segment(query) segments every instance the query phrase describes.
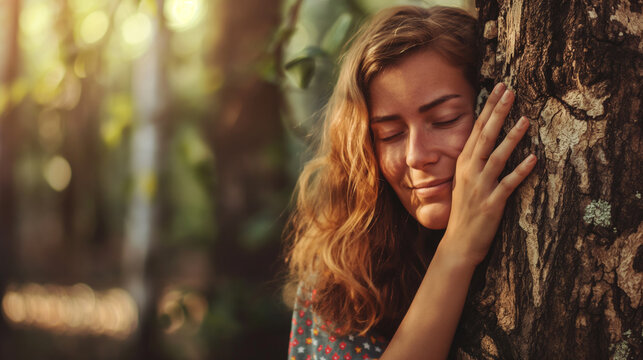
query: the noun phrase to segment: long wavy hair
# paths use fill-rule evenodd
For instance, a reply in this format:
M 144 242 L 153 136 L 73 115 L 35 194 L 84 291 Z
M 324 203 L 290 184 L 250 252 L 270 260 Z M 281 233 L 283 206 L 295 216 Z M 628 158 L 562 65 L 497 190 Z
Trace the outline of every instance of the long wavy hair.
M 357 33 L 343 59 L 337 84 L 326 108 L 324 127 L 316 154 L 305 166 L 297 183 L 294 209 L 285 230 L 286 254 L 289 276 L 285 294 L 292 297 L 295 287 L 300 286 L 309 299 L 311 293 L 313 312 L 334 325 L 333 331 L 363 335 L 371 329 L 390 337 L 403 318 L 424 275 L 439 239 L 428 242 L 419 238 L 420 226 L 403 207 L 393 190 L 380 173 L 369 125 L 368 92 L 370 82 L 382 71 L 418 50 L 431 49 L 437 51 L 452 64 L 461 68 L 472 86 L 477 89 L 479 61 L 475 18 L 462 9 L 443 7 L 424 8 L 405 6 L 387 9 L 379 13 Z

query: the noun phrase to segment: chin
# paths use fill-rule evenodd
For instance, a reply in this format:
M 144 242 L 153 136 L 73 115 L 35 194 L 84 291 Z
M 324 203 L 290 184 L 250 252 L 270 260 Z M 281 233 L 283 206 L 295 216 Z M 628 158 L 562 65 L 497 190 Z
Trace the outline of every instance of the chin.
M 450 211 L 450 204 L 428 204 L 426 205 L 421 205 L 415 212 L 414 216 L 419 223 L 425 228 L 435 230 L 446 229 L 448 223 Z

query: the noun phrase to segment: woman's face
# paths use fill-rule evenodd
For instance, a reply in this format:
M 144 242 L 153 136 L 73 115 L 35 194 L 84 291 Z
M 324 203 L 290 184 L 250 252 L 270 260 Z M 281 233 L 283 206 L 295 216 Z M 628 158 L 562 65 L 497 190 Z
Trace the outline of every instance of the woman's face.
M 431 50 L 425 50 L 410 55 L 395 65 L 384 70 L 372 80 L 369 90 L 370 106 L 369 110 L 371 127 L 378 161 L 382 174 L 394 190 L 407 211 L 424 227 L 432 229 L 444 229 L 447 225 L 451 208 L 452 179 L 455 173 L 456 161 L 472 129 L 474 118 L 474 90 L 465 77 L 461 69 L 450 64 L 441 55 Z

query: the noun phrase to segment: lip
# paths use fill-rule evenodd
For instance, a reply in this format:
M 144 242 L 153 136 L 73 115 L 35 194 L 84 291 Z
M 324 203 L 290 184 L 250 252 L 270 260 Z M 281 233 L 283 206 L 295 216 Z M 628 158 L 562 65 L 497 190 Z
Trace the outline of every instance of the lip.
M 426 198 L 434 196 L 443 192 L 451 189 L 452 179 L 454 178 L 450 177 L 449 178 L 441 179 L 434 180 L 417 184 L 412 187 L 413 192 L 420 198 Z

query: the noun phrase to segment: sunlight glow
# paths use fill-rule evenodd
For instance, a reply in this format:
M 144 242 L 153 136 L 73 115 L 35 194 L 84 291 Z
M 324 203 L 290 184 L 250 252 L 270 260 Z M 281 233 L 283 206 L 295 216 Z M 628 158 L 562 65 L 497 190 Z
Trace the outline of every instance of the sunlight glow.
M 123 21 L 120 28 L 120 32 L 122 40 L 122 48 L 123 54 L 130 59 L 134 59 L 142 55 L 146 52 L 152 41 L 153 29 L 152 19 L 144 13 L 140 12 L 136 12 L 131 15 L 128 15 Z
M 167 20 L 169 28 L 175 31 L 183 31 L 196 26 L 203 17 L 204 13 L 204 4 L 202 0 L 169 0 L 165 2 L 164 9 L 164 14 Z
M 96 9 L 105 7 L 106 3 L 112 0 L 67 0 L 69 8 L 70 8 L 77 13 L 87 13 L 92 11 Z
M 86 67 L 86 63 L 84 57 L 82 56 L 77 56 L 75 60 L 73 65 L 74 73 L 78 78 L 82 79 L 86 77 L 87 75 Z
M 66 159 L 61 156 L 54 156 L 51 160 L 47 162 L 43 170 L 44 176 L 48 184 L 55 190 L 60 192 L 64 190 L 68 186 L 71 179 L 72 173 L 70 165 Z
M 20 16 L 20 28 L 28 37 L 35 37 L 49 31 L 51 27 L 53 19 L 53 10 L 51 5 L 49 2 L 41 1 L 39 2 L 33 2 L 25 7 Z
M 115 288 L 104 291 L 96 291 L 85 284 L 79 284 L 69 287 L 50 285 L 28 284 L 22 286 L 10 285 L 2 300 L 2 309 L 5 316 L 10 322 L 16 325 L 38 328 L 57 333 L 73 335 L 104 335 L 121 339 L 127 338 L 138 325 L 138 311 L 135 303 L 131 296 L 123 289 Z
M 94 11 L 85 17 L 81 24 L 80 29 L 80 38 L 87 44 L 92 44 L 97 42 L 103 38 L 107 31 L 109 26 L 109 19 L 106 13 L 102 11 Z
M 125 42 L 130 45 L 140 45 L 146 42 L 150 37 L 152 30 L 152 26 L 149 16 L 139 12 L 128 17 L 122 24 L 121 33 Z
M 65 77 L 66 69 L 64 65 L 58 61 L 52 61 L 43 69 L 42 73 L 38 78 L 36 83 L 32 90 L 32 95 L 35 101 L 42 105 L 47 104 L 54 100 L 60 90 L 59 86 L 64 78 Z

